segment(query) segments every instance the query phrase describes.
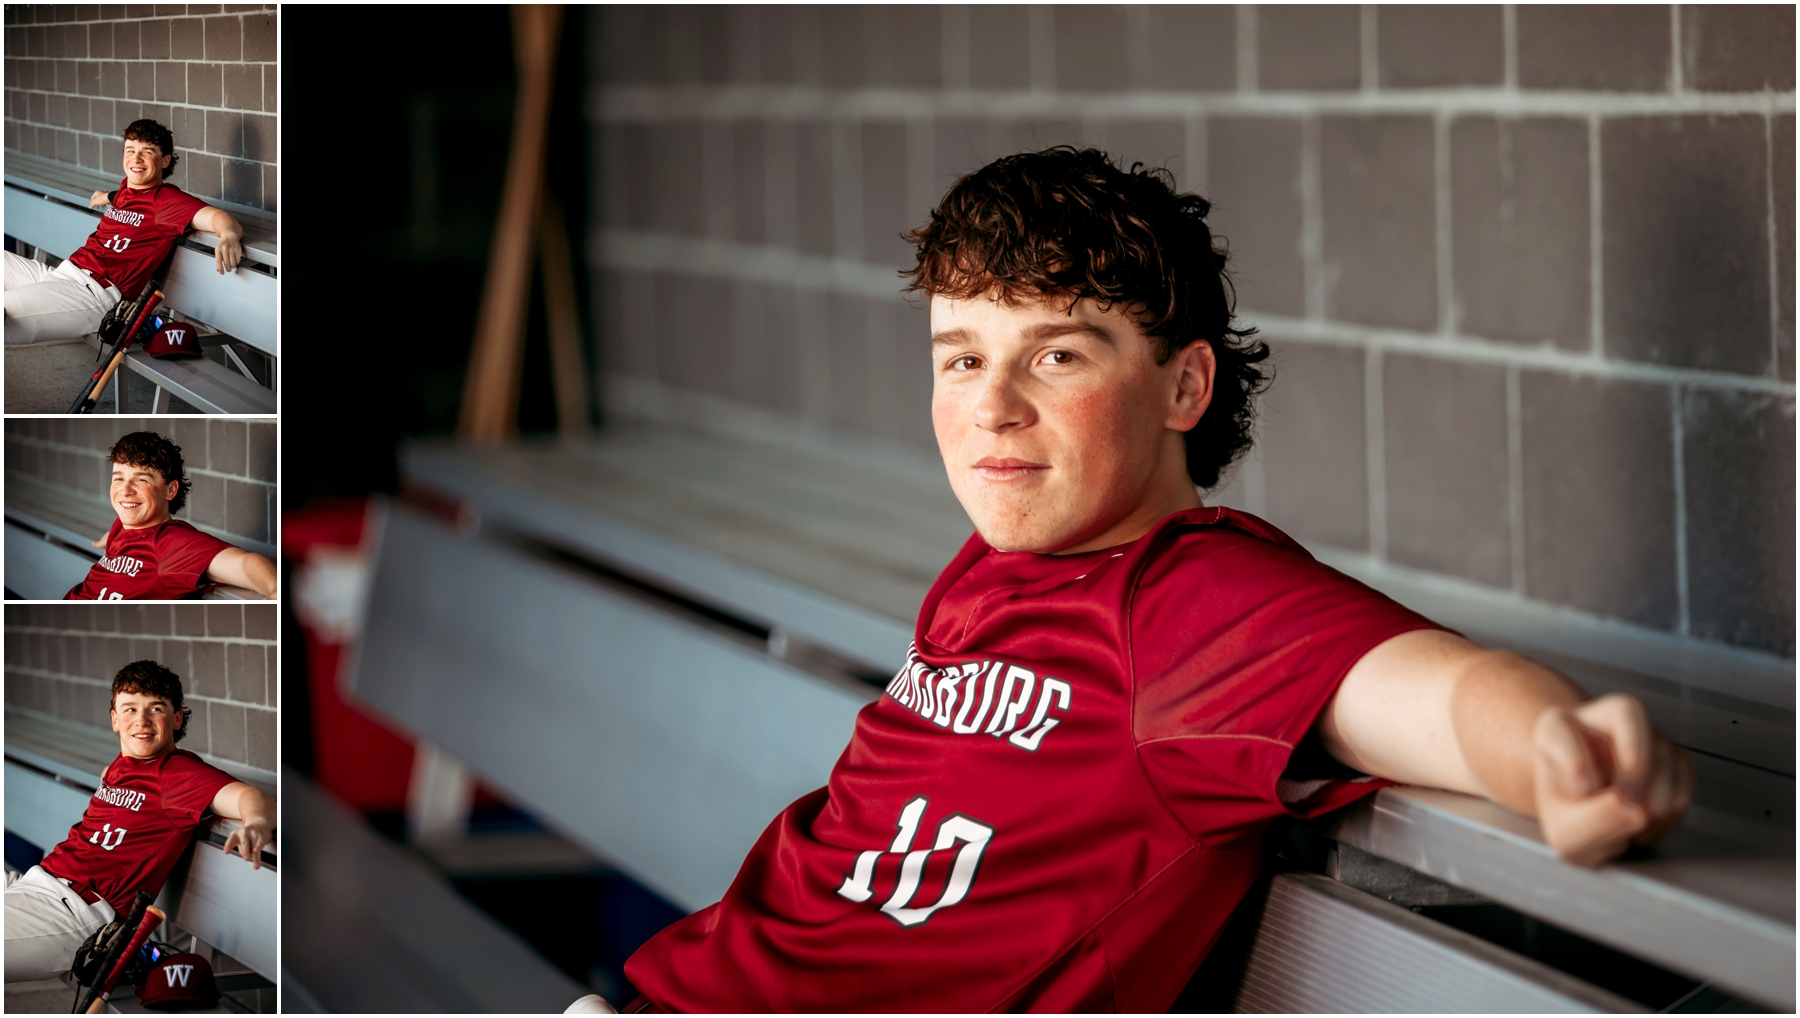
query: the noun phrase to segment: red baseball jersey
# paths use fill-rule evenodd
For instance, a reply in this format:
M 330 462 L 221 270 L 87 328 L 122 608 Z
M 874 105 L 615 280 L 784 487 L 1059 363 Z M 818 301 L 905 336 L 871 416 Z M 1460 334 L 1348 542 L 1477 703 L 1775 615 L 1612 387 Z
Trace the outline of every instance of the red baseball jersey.
M 95 563 L 87 577 L 64 595 L 64 600 L 106 600 L 175 599 L 194 592 L 205 583 L 205 573 L 215 556 L 233 546 L 184 522 L 172 519 L 153 527 L 125 529 L 116 518 L 108 531 L 104 556 Z
M 142 190 L 133 190 L 122 181 L 112 204 L 103 211 L 99 225 L 83 247 L 69 257 L 76 266 L 90 271 L 96 279 L 115 285 L 126 299 L 134 299 L 142 285 L 187 230 L 194 216 L 206 203 L 167 183 Z
M 625 975 L 654 1004 L 672 1011 L 1165 1011 L 1179 994 L 1265 862 L 1265 830 L 1282 815 L 1312 816 L 1344 805 L 1382 785 L 1374 779 L 1299 781 L 1284 776 L 1292 754 L 1353 664 L 1380 642 L 1434 624 L 1316 561 L 1290 538 L 1255 517 L 1216 507 L 1175 513 L 1134 543 L 1097 552 L 1062 556 L 995 552 L 975 535 L 940 576 L 922 607 L 909 660 L 878 701 L 865 708 L 827 786 L 790 805 L 763 833 L 721 901 L 667 928 L 630 958 Z
M 71 828 L 68 838 L 44 857 L 41 864 L 46 871 L 104 898 L 119 912 L 127 912 L 138 889 L 155 896 L 197 829 L 209 822 L 209 805 L 220 790 L 237 780 L 187 751 L 177 749 L 156 759 L 140 760 L 120 755 L 107 769 L 80 822 Z

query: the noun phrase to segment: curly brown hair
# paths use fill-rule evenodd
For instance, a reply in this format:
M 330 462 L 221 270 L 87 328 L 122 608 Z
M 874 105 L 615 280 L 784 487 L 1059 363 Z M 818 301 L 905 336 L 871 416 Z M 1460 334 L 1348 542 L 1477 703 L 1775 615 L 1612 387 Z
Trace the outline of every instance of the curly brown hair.
M 1122 170 L 1101 150 L 1061 146 L 1003 157 L 958 180 L 932 212 L 929 223 L 904 235 L 917 249 L 907 291 L 963 299 L 995 293 L 1008 304 L 1052 298 L 1094 299 L 1103 310 L 1120 305 L 1134 316 L 1154 341 L 1159 364 L 1194 341 L 1207 340 L 1217 362 L 1212 401 L 1200 421 L 1185 437 L 1187 472 L 1199 488 L 1215 487 L 1223 470 L 1252 445 L 1253 398 L 1269 385 L 1268 345 L 1254 339 L 1256 330 L 1233 326 L 1235 294 L 1225 268 L 1228 255 L 1204 221 L 1211 204 L 1199 195 L 1178 193 L 1172 173 L 1135 163 Z
M 181 719 L 181 723 L 174 736 L 174 741 L 179 742 L 186 736 L 192 709 L 184 705 L 184 695 L 179 676 L 159 663 L 147 659 L 132 662 L 120 669 L 112 683 L 112 705 L 116 705 L 118 695 L 122 693 L 136 693 L 164 699 Z
M 178 513 L 186 503 L 190 491 L 180 447 L 157 433 L 145 431 L 126 434 L 118 439 L 108 452 L 110 463 L 149 468 L 158 471 L 165 482 L 178 481 L 179 485 L 176 495 L 169 503 L 168 510 L 172 516 Z
M 173 175 L 181 157 L 175 153 L 172 132 L 166 127 L 153 119 L 140 119 L 129 124 L 123 132 L 122 140 L 135 140 L 156 145 L 162 155 L 172 157 L 169 166 L 162 171 L 162 178 L 166 179 Z

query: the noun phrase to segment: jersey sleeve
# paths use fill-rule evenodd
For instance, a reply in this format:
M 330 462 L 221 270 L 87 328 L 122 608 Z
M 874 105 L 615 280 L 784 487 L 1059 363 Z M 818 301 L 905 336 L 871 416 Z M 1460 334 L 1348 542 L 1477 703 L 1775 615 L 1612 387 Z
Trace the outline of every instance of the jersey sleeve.
M 1408 631 L 1440 627 L 1368 587 L 1315 561 L 1301 549 L 1231 530 L 1179 536 L 1174 553 L 1153 560 L 1140 581 L 1131 614 L 1134 735 L 1146 773 L 1178 820 L 1198 839 L 1226 842 L 1260 829 L 1263 823 L 1280 815 L 1312 816 L 1335 809 L 1388 783 L 1353 774 L 1319 777 L 1289 771 L 1296 753 L 1351 667 L 1378 644 Z
M 156 213 L 158 226 L 170 231 L 178 237 L 189 225 L 199 210 L 207 207 L 207 203 L 196 197 L 173 187 L 166 187 L 158 195 Z
M 221 789 L 239 780 L 231 775 L 207 763 L 192 753 L 178 751 L 171 754 L 162 776 L 163 809 L 187 822 L 198 823 L 208 811 L 211 803 Z
M 157 566 L 159 577 L 167 590 L 176 595 L 191 592 L 203 583 L 206 571 L 212 561 L 220 552 L 234 546 L 189 525 L 165 526 L 159 535 L 157 554 Z

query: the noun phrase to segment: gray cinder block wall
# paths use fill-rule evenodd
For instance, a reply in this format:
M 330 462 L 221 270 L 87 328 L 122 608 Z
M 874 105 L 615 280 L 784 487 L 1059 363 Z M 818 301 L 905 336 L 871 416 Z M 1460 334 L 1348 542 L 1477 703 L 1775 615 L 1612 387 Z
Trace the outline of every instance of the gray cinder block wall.
M 1259 326 L 1275 351 L 1276 384 L 1263 403 L 1257 452 L 1212 497 L 1267 516 L 1306 542 L 1514 599 L 1791 658 L 1794 653 L 1794 12 L 1792 7 L 1024 6 L 609 7 L 590 18 L 588 106 L 600 202 L 589 240 L 608 412 L 755 422 L 882 437 L 931 451 L 926 314 L 899 299 L 896 271 L 909 262 L 900 232 L 919 223 L 954 177 L 1004 153 L 1062 142 L 1089 143 L 1172 172 L 1216 203 L 1212 223 L 1231 246 L 1243 320 Z
M 93 502 L 108 518 L 114 514 L 108 501 L 111 472 L 107 451 L 120 436 L 137 431 L 155 431 L 179 446 L 191 484 L 189 500 L 177 518 L 203 528 L 228 541 L 273 544 L 276 500 L 276 426 L 274 422 L 195 418 L 123 418 L 109 417 L 10 418 L 5 421 L 6 478 L 36 481 Z
M 179 744 L 228 769 L 248 766 L 272 779 L 276 762 L 277 702 L 276 605 L 158 604 L 9 605 L 4 608 L 5 648 L 5 709 L 10 713 L 68 721 L 109 731 L 108 708 L 112 678 L 123 665 L 139 659 L 154 659 L 181 677 L 186 704 L 193 709 L 188 736 Z
M 134 119 L 153 118 L 171 129 L 181 159 L 169 181 L 197 196 L 272 211 L 276 209 L 277 18 L 274 5 L 5 5 L 5 149 L 119 175 L 122 131 Z

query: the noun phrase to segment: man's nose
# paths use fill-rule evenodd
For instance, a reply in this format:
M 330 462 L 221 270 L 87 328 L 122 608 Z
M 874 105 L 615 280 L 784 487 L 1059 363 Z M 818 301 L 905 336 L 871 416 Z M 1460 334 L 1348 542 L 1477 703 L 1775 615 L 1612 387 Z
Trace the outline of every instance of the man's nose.
M 1004 365 L 997 365 L 988 373 L 974 407 L 974 420 L 978 427 L 997 434 L 1028 425 L 1034 421 L 1035 414 L 1030 402 L 1025 396 L 1015 370 Z

